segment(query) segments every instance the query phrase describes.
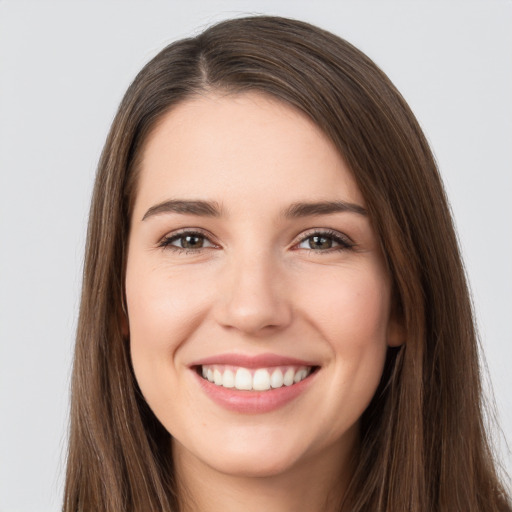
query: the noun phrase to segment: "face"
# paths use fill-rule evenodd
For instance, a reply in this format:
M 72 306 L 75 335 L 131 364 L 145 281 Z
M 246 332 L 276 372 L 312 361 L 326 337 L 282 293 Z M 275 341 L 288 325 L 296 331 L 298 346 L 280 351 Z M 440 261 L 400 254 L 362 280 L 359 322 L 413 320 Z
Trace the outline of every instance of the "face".
M 236 95 L 209 95 L 186 100 L 163 117 L 146 142 L 131 223 L 126 275 L 129 338 L 134 371 L 142 393 L 156 416 L 172 435 L 175 455 L 226 473 L 263 476 L 277 474 L 336 453 L 336 458 L 352 449 L 357 440 L 358 420 L 373 396 L 382 373 L 387 345 L 400 344 L 400 331 L 390 316 L 390 284 L 377 239 L 365 210 L 365 202 L 347 166 L 327 137 L 305 116 L 281 102 L 255 93 Z

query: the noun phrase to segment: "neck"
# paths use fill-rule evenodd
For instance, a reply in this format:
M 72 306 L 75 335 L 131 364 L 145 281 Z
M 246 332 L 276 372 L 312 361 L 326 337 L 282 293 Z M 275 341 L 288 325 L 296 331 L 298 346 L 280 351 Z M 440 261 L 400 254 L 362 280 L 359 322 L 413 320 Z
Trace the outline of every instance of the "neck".
M 342 448 L 336 450 L 331 446 L 325 453 L 317 454 L 309 459 L 304 460 L 283 472 L 267 476 L 250 476 L 226 474 L 205 464 L 177 442 L 173 440 L 173 449 L 175 469 L 178 476 L 178 485 L 181 504 L 180 508 L 181 512 L 248 512 L 294 512 L 298 510 L 306 510 L 310 512 L 340 512 L 345 491 L 353 473 L 352 460 L 352 449 L 346 450 Z

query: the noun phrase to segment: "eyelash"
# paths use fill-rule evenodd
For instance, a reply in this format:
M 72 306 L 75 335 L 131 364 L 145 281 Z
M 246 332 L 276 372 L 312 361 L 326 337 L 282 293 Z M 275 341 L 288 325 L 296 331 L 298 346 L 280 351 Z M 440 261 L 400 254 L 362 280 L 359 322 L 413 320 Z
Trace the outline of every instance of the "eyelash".
M 160 242 L 158 247 L 171 250 L 180 253 L 190 254 L 192 253 L 196 254 L 201 251 L 210 247 L 203 247 L 195 249 L 180 247 L 171 244 L 178 240 L 183 239 L 188 236 L 193 236 L 197 237 L 202 238 L 209 241 L 212 245 L 212 247 L 219 247 L 211 241 L 209 235 L 198 230 L 184 230 L 167 236 L 165 236 Z
M 159 242 L 158 247 L 171 250 L 179 254 L 196 254 L 206 249 L 220 247 L 211 241 L 208 235 L 198 230 L 183 230 L 183 231 L 166 236 Z M 338 245 L 334 247 L 330 247 L 326 249 L 302 249 L 312 253 L 319 254 L 323 254 L 354 249 L 356 245 L 351 241 L 349 237 L 336 231 L 323 229 L 325 230 L 314 230 L 305 234 L 293 245 L 295 247 L 314 237 L 324 238 L 329 239 Z M 194 249 L 175 246 L 173 242 L 182 239 L 188 236 L 195 236 L 208 241 L 212 245 L 208 247 L 202 247 Z
M 314 237 L 326 238 L 338 244 L 338 246 L 328 248 L 323 250 L 310 248 L 305 250 L 312 253 L 319 254 L 323 254 L 342 251 L 351 250 L 355 249 L 355 245 L 349 237 L 336 231 L 326 229 L 320 230 L 317 229 L 307 233 L 301 237 L 301 239 L 293 246 L 297 246 Z

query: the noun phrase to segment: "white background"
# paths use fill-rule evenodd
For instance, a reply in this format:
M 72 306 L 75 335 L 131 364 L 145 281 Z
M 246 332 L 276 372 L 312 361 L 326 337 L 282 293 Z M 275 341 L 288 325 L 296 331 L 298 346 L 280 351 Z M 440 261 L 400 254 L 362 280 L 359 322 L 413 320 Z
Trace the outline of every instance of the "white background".
M 434 148 L 451 200 L 473 292 L 483 347 L 495 393 L 498 414 L 507 442 L 512 443 L 512 139 L 512 1 L 450 1 L 210 1 L 46 1 L 0 0 L 0 512 L 59 511 L 62 491 L 66 437 L 69 377 L 77 313 L 88 205 L 96 164 L 111 120 L 124 91 L 142 65 L 170 41 L 194 34 L 212 22 L 244 13 L 271 13 L 304 19 L 339 34 L 370 55 L 390 76 L 412 107 Z M 503 440 L 498 442 L 501 459 L 512 474 L 512 460 Z

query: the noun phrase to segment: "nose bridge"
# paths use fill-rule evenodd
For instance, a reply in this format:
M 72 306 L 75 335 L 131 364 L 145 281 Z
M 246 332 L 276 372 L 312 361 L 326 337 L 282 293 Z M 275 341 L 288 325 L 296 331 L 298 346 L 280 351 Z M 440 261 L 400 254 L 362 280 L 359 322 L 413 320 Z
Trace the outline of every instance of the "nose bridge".
M 224 274 L 221 279 L 225 282 L 221 285 L 222 295 L 220 299 L 219 322 L 226 327 L 231 327 L 246 333 L 255 334 L 260 332 L 282 328 L 290 322 L 291 316 L 291 309 L 284 285 L 283 278 L 283 270 L 278 258 L 269 248 L 253 250 L 248 249 L 232 253 L 228 259 Z

